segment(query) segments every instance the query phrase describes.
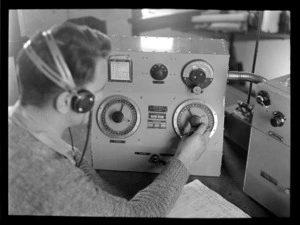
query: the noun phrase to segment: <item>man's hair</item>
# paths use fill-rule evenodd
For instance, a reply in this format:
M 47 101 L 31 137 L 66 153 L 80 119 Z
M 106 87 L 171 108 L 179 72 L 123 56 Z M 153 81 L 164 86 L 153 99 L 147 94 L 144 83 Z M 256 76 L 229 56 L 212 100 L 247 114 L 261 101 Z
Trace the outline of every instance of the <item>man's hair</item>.
M 51 31 L 71 73 L 75 83 L 78 88 L 82 88 L 86 84 L 93 81 L 96 63 L 96 60 L 100 58 L 106 58 L 111 50 L 111 43 L 108 37 L 99 31 L 90 28 L 86 26 L 80 26 L 67 22 L 63 23 L 63 24 L 52 27 Z M 27 105 L 33 105 L 38 107 L 42 107 L 50 102 L 55 96 L 64 90 L 58 86 L 43 74 L 32 62 L 22 49 L 19 54 L 17 61 L 18 69 L 18 75 L 21 93 L 20 103 L 24 106 Z M 39 32 L 31 38 L 31 45 L 40 58 L 49 66 L 54 70 L 58 72 L 51 54 L 41 31 Z

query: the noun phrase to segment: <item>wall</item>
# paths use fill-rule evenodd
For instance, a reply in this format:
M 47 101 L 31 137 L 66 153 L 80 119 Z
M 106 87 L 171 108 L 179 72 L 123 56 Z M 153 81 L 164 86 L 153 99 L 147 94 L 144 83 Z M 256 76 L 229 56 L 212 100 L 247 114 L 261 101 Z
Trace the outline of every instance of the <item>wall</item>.
M 289 38 L 284 40 L 259 40 L 259 46 L 257 56 L 255 69 L 255 73 L 260 75 L 268 79 L 272 79 L 283 75 L 290 74 L 290 42 Z M 243 67 L 245 71 L 251 71 L 252 69 L 253 59 L 255 47 L 255 40 L 251 41 L 237 41 L 234 43 L 234 47 L 237 59 L 239 61 L 243 63 Z

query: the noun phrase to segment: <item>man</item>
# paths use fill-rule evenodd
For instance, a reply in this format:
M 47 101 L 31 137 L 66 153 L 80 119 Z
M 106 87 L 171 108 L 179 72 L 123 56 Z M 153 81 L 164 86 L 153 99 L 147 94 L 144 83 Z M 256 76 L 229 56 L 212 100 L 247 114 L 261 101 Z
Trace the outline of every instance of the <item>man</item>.
M 30 41 L 25 44 L 18 57 L 18 74 L 21 90 L 20 100 L 9 110 L 9 215 L 53 215 L 76 216 L 110 216 L 133 217 L 164 217 L 172 208 L 188 178 L 191 164 L 197 161 L 205 150 L 209 140 L 209 132 L 202 123 L 192 135 L 182 137 L 178 145 L 176 154 L 167 164 L 162 171 L 150 185 L 136 194 L 130 201 L 111 195 L 100 188 L 101 179 L 84 158 L 79 167 L 75 166 L 81 159 L 81 154 L 78 150 L 74 149 L 61 139 L 63 132 L 70 127 L 88 122 L 90 111 L 86 112 L 74 105 L 74 100 L 79 92 L 83 89 L 92 94 L 96 100 L 100 100 L 102 91 L 107 81 L 107 69 L 106 60 L 111 48 L 110 40 L 102 33 L 84 26 L 78 26 L 68 23 L 63 23 L 46 32 L 36 34 Z M 62 82 L 56 81 L 49 75 L 51 68 L 62 77 L 66 77 L 59 66 L 52 52 L 50 37 L 52 37 L 59 49 L 75 84 L 74 90 L 70 91 L 64 88 Z M 188 124 L 186 128 L 186 132 L 192 127 Z M 40 59 L 47 64 L 38 63 Z

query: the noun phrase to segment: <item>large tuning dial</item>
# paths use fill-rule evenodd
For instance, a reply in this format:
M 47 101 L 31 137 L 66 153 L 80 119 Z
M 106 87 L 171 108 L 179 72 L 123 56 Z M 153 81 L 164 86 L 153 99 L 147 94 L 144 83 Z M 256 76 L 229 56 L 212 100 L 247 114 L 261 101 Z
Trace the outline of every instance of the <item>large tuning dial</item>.
M 175 131 L 178 136 L 180 136 L 184 135 L 184 128 L 186 124 L 186 123 L 190 123 L 192 130 L 195 130 L 201 123 L 205 123 L 210 131 L 210 137 L 215 133 L 217 126 L 217 115 L 216 113 L 210 106 L 203 102 L 197 99 L 192 99 L 184 102 L 180 105 L 177 108 L 174 113 L 173 120 L 173 126 Z
M 119 95 L 115 95 L 109 97 L 102 102 L 98 109 L 97 114 L 97 122 L 100 129 L 104 134 L 112 138 L 118 138 L 122 139 L 131 136 L 138 129 L 140 122 L 140 112 L 138 106 L 130 99 L 124 96 Z
M 213 80 L 213 70 L 211 66 L 206 62 L 202 60 L 195 60 L 186 64 L 183 69 L 182 73 L 182 77 L 185 84 L 190 88 L 191 88 L 192 92 L 196 94 L 200 94 L 203 90 L 209 86 Z

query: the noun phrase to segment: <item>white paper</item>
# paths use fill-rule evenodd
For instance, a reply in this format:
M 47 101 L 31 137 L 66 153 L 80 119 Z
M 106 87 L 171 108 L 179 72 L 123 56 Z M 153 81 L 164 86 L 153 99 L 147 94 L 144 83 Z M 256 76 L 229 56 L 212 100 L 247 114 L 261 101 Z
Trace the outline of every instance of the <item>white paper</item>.
M 196 179 L 185 186 L 179 198 L 176 202 L 173 208 L 167 217 L 178 218 L 250 218 L 250 216 L 234 205 L 225 199 L 220 195 L 203 184 L 203 183 Z

